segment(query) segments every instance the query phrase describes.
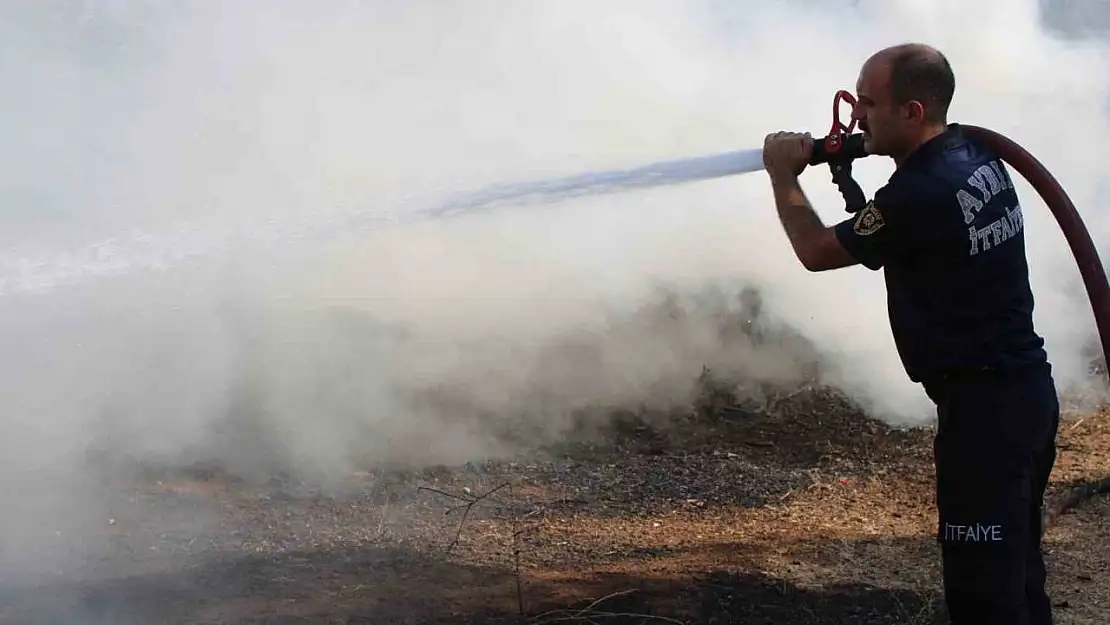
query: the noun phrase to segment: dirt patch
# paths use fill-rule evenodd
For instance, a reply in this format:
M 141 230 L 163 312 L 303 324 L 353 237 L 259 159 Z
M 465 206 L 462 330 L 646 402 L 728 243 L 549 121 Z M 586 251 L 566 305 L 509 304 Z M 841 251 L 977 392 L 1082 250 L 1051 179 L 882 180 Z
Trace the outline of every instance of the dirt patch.
M 329 491 L 308 487 L 292 477 L 249 483 L 215 469 L 140 472 L 113 494 L 112 517 L 95 529 L 112 547 L 83 568 L 37 584 L 13 578 L 0 581 L 0 623 L 522 623 L 585 622 L 600 623 L 942 623 L 929 429 L 893 430 L 868 419 L 836 394 L 814 390 L 778 398 L 765 411 L 741 407 L 662 420 L 619 418 L 613 428 L 508 461 L 402 471 L 369 468 Z M 1088 500 L 1057 519 L 1046 535 L 1053 598 L 1060 624 L 1103 623 L 1110 614 L 1110 579 L 1106 576 L 1110 497 Z M 1110 425 L 1101 412 L 1064 423 L 1050 497 L 1063 498 L 1076 484 L 1105 472 L 1110 458 Z
M 1046 536 L 1047 560 L 1050 570 L 1049 586 L 1058 617 L 1057 622 L 1078 625 L 1092 625 L 1106 623 L 1110 617 L 1110 546 L 1110 496 L 1105 494 L 1085 501 L 1058 519 Z

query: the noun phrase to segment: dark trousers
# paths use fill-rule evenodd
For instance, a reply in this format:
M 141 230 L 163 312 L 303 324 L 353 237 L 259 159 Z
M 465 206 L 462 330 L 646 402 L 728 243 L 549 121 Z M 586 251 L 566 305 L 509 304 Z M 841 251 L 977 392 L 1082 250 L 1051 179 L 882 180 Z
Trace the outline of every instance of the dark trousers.
M 1049 365 L 1003 372 L 989 371 L 951 375 L 925 384 L 926 391 L 938 407 L 938 425 L 934 445 L 937 478 L 936 495 L 939 513 L 938 538 L 942 551 L 944 593 L 949 616 L 953 625 L 1051 625 L 1051 606 L 1045 590 L 1046 574 L 1041 550 L 1043 496 L 1056 455 L 1055 440 L 1059 422 L 1059 400 Z

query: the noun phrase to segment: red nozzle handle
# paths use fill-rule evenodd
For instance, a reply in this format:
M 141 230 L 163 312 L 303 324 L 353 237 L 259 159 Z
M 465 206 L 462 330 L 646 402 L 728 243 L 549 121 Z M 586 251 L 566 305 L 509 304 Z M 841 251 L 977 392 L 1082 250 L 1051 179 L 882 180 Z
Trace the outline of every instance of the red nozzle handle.
M 847 102 L 854 108 L 857 103 L 857 99 L 845 90 L 840 90 L 835 94 L 833 102 L 833 119 L 831 128 L 829 133 L 825 139 L 825 154 L 833 154 L 841 149 L 844 139 L 854 130 L 856 123 L 856 119 L 852 118 L 847 126 L 840 120 L 840 106 L 842 102 Z

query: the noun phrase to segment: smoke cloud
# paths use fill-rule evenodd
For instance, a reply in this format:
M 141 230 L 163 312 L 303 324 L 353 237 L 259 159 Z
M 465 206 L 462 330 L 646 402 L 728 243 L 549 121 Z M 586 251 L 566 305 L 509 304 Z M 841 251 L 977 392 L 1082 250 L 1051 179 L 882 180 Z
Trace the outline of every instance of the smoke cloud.
M 158 3 L 139 0 L 73 0 L 0 6 L 0 98 L 7 114 L 0 154 L 0 233 L 3 295 L 0 299 L 0 489 L 26 502 L 0 524 L 3 559 L 56 548 L 56 537 L 82 536 L 82 519 L 99 517 L 93 466 L 213 461 L 248 476 L 286 468 L 320 480 L 377 462 L 451 462 L 512 451 L 518 441 L 557 436 L 580 410 L 629 407 L 663 410 L 688 404 L 703 366 L 737 381 L 796 387 L 819 360 L 821 377 L 891 423 L 924 423 L 933 416 L 923 392 L 905 379 L 889 334 L 881 274 L 859 269 L 809 275 L 797 262 L 778 224 L 763 172 L 683 186 L 494 211 L 433 222 L 396 223 L 439 200 L 493 183 L 624 167 L 757 146 L 775 129 L 826 132 L 832 93 L 854 87 L 859 65 L 879 47 L 911 40 L 930 42 L 948 54 L 958 77 L 952 120 L 987 126 L 1017 140 L 1046 164 L 1074 198 L 1100 246 L 1110 238 L 1100 199 L 1106 198 L 1110 50 L 1105 39 L 1068 39 L 1047 28 L 1034 1 L 929 2 L 897 1 L 744 3 L 621 0 L 599 3 L 272 1 Z M 1093 317 L 1065 241 L 1036 193 L 1021 181 L 1040 327 L 1064 388 L 1088 389 Z M 802 183 L 828 224 L 846 217 L 826 169 L 807 172 Z M 751 305 L 740 296 L 745 286 L 759 290 L 764 312 L 761 343 L 740 330 Z M 890 175 L 890 162 L 871 158 L 856 165 L 856 178 L 871 193 Z

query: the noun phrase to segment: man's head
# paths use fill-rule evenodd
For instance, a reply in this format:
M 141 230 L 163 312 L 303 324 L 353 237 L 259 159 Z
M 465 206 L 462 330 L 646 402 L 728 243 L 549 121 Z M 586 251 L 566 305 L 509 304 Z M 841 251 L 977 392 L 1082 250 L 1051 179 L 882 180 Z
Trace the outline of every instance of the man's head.
M 862 68 L 857 83 L 857 105 L 852 113 L 864 135 L 865 146 L 869 153 L 890 156 L 900 161 L 920 145 L 943 131 L 947 124 L 947 112 L 955 87 L 952 69 L 943 54 L 928 45 L 910 43 L 884 49 L 871 56 Z

